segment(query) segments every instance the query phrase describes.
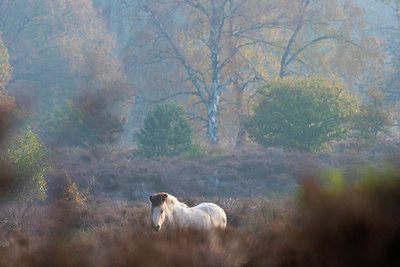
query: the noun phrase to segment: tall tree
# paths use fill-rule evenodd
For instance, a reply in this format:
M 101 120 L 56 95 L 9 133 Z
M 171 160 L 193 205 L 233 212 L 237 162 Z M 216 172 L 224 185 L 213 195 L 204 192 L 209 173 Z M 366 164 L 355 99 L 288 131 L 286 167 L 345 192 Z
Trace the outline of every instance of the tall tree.
M 313 75 L 338 76 L 345 81 L 349 88 L 364 90 L 372 85 L 379 77 L 385 58 L 378 39 L 365 33 L 364 11 L 350 0 L 342 1 L 289 0 L 279 1 L 272 0 L 254 1 L 232 0 L 234 1 L 176 0 L 163 1 L 153 0 L 151 1 L 139 1 L 138 8 L 141 12 L 140 19 L 133 32 L 141 36 L 145 47 L 154 52 L 153 57 L 144 61 L 157 64 L 161 71 L 152 72 L 150 77 L 140 77 L 155 85 L 143 91 L 156 92 L 160 96 L 158 100 L 164 99 L 160 89 L 180 88 L 167 95 L 171 96 L 186 96 L 194 107 L 192 111 L 206 123 L 210 143 L 217 143 L 220 131 L 233 137 L 237 132 L 239 144 L 244 133 L 238 127 L 240 119 L 248 108 L 249 99 L 256 89 L 272 78 L 288 76 L 300 77 Z M 156 80 L 165 82 L 160 87 L 155 84 Z M 151 24 L 152 34 L 147 30 Z
M 246 62 L 237 63 L 236 58 L 240 56 L 241 49 L 256 44 L 246 36 L 274 25 L 277 21 L 277 17 L 282 14 L 273 1 L 263 1 L 261 6 L 259 1 L 229 0 L 216 1 L 180 0 L 172 0 L 167 2 L 156 0 L 152 1 L 140 1 L 138 6 L 142 12 L 142 18 L 152 25 L 154 31 L 152 37 L 154 42 L 165 42 L 166 46 L 159 50 L 158 59 L 176 60 L 182 67 L 191 85 L 191 89 L 179 94 L 196 97 L 204 107 L 207 115 L 204 119 L 207 124 L 207 132 L 210 144 L 218 144 L 218 123 L 220 110 L 221 96 L 238 77 L 249 77 L 250 67 Z M 250 7 L 258 4 L 259 9 L 252 9 L 253 13 L 251 19 L 247 13 Z M 269 16 L 265 15 L 268 10 Z M 240 24 L 235 22 L 240 20 Z

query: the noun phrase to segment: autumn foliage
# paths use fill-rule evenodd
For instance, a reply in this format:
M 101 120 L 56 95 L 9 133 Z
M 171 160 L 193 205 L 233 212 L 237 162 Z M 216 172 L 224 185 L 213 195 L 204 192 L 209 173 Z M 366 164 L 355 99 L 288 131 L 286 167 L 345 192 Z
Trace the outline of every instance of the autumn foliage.
M 7 48 L 5 47 L 1 37 L 1 30 L 0 33 L 0 89 L 4 89 L 10 80 L 11 78 L 11 72 L 12 68 L 9 62 L 9 54 Z

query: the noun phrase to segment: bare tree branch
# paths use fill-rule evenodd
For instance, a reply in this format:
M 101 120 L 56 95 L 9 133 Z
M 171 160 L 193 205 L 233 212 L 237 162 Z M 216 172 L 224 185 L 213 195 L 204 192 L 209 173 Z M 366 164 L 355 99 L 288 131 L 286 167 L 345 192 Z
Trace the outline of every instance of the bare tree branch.
M 199 95 L 195 92 L 191 92 L 185 91 L 183 92 L 177 92 L 173 94 L 168 95 L 168 96 L 156 99 L 153 99 L 147 98 L 143 96 L 136 95 L 135 98 L 134 102 L 131 104 L 149 103 L 151 103 L 156 104 L 161 103 L 167 100 L 175 97 L 182 96 L 193 95 L 197 96 Z

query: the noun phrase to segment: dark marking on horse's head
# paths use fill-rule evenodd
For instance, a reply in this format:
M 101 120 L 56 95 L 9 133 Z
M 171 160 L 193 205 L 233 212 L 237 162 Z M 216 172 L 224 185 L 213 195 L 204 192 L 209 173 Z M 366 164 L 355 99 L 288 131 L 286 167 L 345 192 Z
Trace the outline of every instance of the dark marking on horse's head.
M 166 200 L 168 196 L 168 194 L 166 193 L 156 193 L 152 195 L 151 194 L 149 198 L 152 204 L 152 208 L 157 207 L 163 204 Z

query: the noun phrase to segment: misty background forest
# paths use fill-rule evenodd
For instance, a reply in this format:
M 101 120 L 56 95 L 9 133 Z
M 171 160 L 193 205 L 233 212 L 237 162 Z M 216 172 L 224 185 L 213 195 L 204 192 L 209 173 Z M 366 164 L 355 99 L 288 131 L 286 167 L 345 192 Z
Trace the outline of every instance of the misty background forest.
M 400 266 L 400 149 L 400 0 L 29 0 L 0 0 L 0 223 L 0 266 L 151 266 L 163 264 L 169 266 Z M 228 229 L 209 233 L 193 229 L 177 229 L 154 234 L 151 227 L 151 207 L 148 196 L 156 192 L 168 192 L 190 206 L 203 202 L 214 202 L 224 209 L 228 218 Z

